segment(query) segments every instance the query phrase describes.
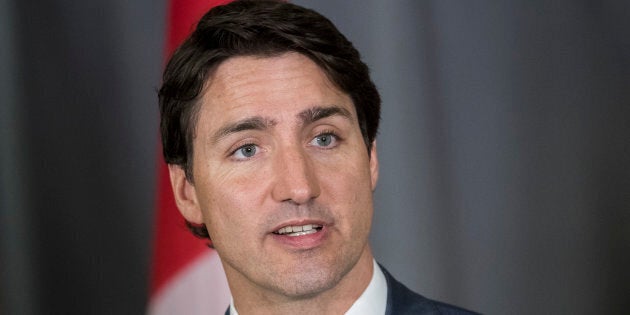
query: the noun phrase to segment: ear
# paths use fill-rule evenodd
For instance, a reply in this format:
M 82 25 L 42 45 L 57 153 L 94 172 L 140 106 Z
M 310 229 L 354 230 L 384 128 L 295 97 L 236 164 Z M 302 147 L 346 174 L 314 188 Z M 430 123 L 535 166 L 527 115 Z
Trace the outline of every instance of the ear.
M 373 192 L 375 190 L 378 179 L 379 171 L 379 165 L 378 161 L 377 150 L 376 141 L 374 140 L 371 147 L 370 154 L 370 158 L 369 165 L 370 163 L 371 182 L 371 186 Z
M 200 208 L 196 194 L 196 191 L 194 186 L 186 177 L 184 169 L 178 165 L 170 164 L 168 165 L 171 184 L 176 204 L 183 217 L 189 222 L 197 224 L 203 224 L 203 219 L 202 212 Z

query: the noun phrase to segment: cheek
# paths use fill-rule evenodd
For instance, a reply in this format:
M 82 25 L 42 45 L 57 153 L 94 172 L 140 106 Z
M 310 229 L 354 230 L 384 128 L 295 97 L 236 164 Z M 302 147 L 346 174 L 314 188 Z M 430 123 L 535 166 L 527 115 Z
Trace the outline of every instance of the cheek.
M 222 232 L 229 234 L 236 230 L 237 228 L 241 229 L 255 224 L 255 216 L 258 211 L 255 209 L 261 209 L 265 194 L 265 184 L 263 180 L 263 171 L 250 170 L 240 171 L 230 170 L 225 168 L 221 171 L 216 169 L 213 173 L 217 175 L 209 178 L 205 181 L 203 196 L 200 201 L 204 215 L 204 219 L 209 229 L 213 229 L 210 233 Z
M 247 231 L 252 231 L 251 225 L 254 219 L 248 202 L 240 197 L 241 194 L 237 194 L 229 192 L 221 191 L 214 195 L 204 207 L 204 221 L 214 244 L 217 249 L 228 247 L 233 247 L 234 243 L 247 238 L 245 235 Z
M 345 219 L 344 222 L 351 222 L 355 223 L 369 221 L 372 214 L 372 196 L 371 183 L 369 169 L 361 163 L 357 163 L 354 165 L 348 165 L 344 168 L 340 168 L 331 173 L 336 175 L 331 176 L 330 173 L 324 177 L 322 188 L 323 192 L 328 196 L 328 204 L 338 209 L 337 214 L 339 217 Z
M 320 178 L 325 178 L 326 182 L 328 186 L 334 187 L 332 192 L 338 194 L 342 193 L 347 197 L 361 198 L 361 196 L 371 190 L 371 181 L 369 163 L 366 156 L 364 156 L 358 152 L 351 152 L 336 157 L 328 161 L 321 163 L 320 172 Z

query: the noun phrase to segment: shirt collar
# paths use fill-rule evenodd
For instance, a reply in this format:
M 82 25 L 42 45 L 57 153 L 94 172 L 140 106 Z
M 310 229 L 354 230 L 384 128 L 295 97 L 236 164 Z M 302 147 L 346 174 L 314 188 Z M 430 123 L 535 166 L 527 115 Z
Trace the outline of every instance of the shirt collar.
M 351 307 L 344 315 L 381 315 L 385 314 L 387 301 L 387 293 L 388 289 L 385 277 L 382 271 L 374 259 L 373 262 L 373 271 L 372 278 L 368 286 L 358 299 L 354 303 Z
M 346 315 L 381 315 L 385 314 L 387 301 L 387 291 L 388 289 L 385 277 L 382 271 L 374 259 L 373 261 L 373 271 L 372 278 L 366 289 L 345 314 Z M 235 308 L 233 298 L 231 298 L 230 305 L 230 315 L 239 315 Z

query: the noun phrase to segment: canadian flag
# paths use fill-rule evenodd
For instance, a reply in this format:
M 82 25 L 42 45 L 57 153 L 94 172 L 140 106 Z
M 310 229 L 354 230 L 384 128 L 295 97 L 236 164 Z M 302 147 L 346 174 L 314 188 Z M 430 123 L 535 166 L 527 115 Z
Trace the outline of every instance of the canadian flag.
M 166 164 L 162 161 L 159 167 L 156 229 L 152 263 L 150 293 L 147 314 L 151 315 L 174 314 L 223 314 L 229 305 L 230 295 L 227 283 L 219 257 L 216 252 L 208 247 L 206 242 L 195 237 L 187 230 L 183 218 L 178 211 L 175 204 Z M 203 14 L 214 6 L 226 3 L 230 0 L 169 0 L 167 28 L 167 46 L 166 55 L 170 56 L 192 31 Z

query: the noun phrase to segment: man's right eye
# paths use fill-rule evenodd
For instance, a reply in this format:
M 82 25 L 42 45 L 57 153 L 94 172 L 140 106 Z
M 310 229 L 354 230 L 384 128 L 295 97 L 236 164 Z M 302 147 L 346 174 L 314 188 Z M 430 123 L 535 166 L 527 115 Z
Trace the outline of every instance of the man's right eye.
M 258 149 L 256 145 L 254 144 L 247 144 L 240 147 L 233 152 L 232 155 L 235 159 L 240 160 L 246 160 L 254 156 L 256 153 Z

